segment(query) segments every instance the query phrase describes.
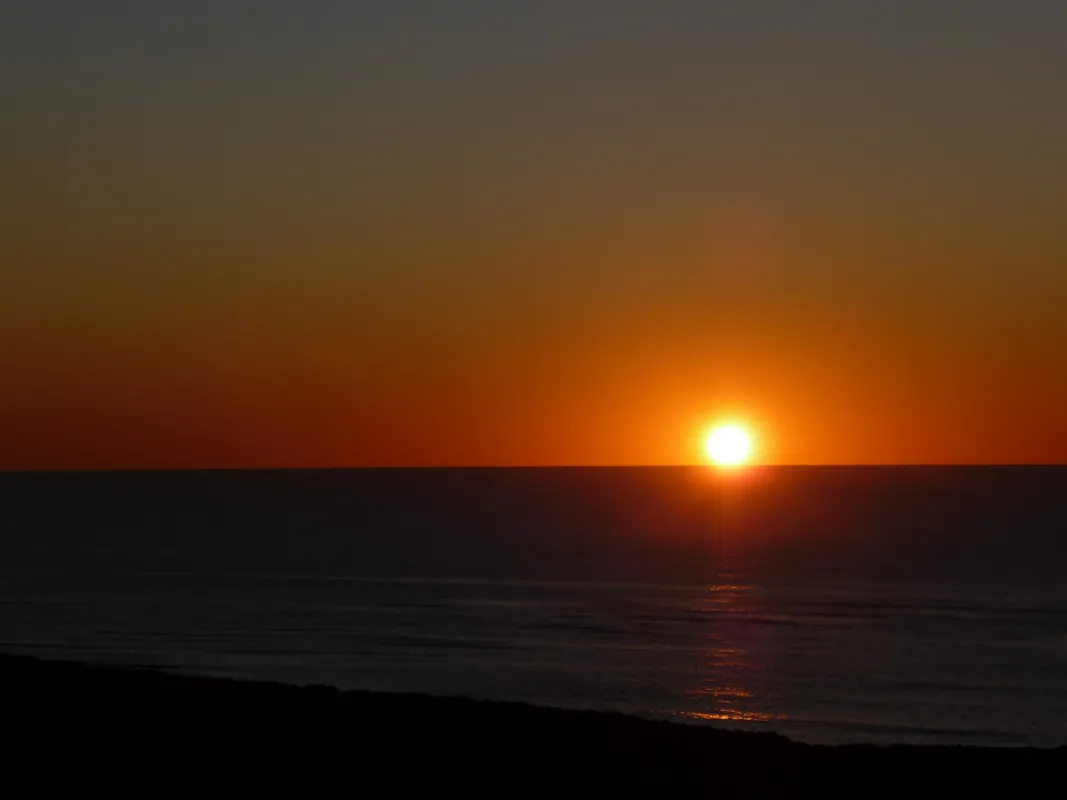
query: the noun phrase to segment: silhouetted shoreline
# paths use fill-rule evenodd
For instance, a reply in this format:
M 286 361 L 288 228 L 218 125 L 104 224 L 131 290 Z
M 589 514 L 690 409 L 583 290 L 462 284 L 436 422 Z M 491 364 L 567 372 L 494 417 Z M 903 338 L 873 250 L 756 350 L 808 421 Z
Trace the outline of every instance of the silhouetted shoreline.
M 1005 787 L 1018 795 L 1058 775 L 1067 762 L 1067 747 L 1045 750 L 1031 748 L 814 746 L 796 743 L 778 734 L 728 731 L 702 726 L 650 721 L 614 713 L 568 711 L 517 704 L 406 694 L 375 693 L 179 675 L 155 670 L 101 666 L 0 654 L 0 688 L 6 759 L 0 787 L 26 785 L 105 786 L 161 794 L 232 794 L 237 791 L 268 790 L 319 797 L 337 790 L 388 792 L 457 788 L 469 796 L 507 796 L 551 788 L 561 792 L 578 787 L 633 795 L 654 787 L 696 790 L 697 796 L 778 797 L 805 791 L 856 796 L 895 792 L 930 794 Z

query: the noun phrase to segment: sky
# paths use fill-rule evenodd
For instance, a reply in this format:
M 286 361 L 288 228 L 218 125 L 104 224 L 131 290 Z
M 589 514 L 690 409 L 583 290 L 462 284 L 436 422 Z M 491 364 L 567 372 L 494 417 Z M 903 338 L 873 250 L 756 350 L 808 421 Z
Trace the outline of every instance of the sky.
M 514 2 L 202 0 L 5 0 L 0 12 L 0 469 L 686 464 L 702 462 L 701 433 L 717 419 L 744 419 L 757 431 L 760 461 L 774 464 L 1067 463 L 1067 51 L 1067 7 L 1060 3 L 924 0 Z

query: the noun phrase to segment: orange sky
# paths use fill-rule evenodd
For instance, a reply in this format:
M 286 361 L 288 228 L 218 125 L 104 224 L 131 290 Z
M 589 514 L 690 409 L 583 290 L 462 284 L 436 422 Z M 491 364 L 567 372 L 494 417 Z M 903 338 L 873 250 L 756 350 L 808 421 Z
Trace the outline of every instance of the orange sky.
M 710 19 L 604 18 L 527 9 L 528 19 L 452 20 L 430 41 L 402 20 L 353 21 L 341 4 L 323 2 L 317 20 L 219 17 L 216 27 L 156 28 L 148 16 L 46 17 L 18 11 L 0 42 L 19 70 L 1 73 L 14 101 L 0 143 L 5 189 L 0 215 L 0 465 L 2 469 L 422 465 L 684 464 L 702 461 L 701 433 L 723 415 L 749 419 L 760 434 L 760 458 L 770 463 L 1066 463 L 1067 450 L 1067 239 L 1062 222 L 1067 112 L 1051 102 L 1067 73 L 1061 16 L 999 19 L 991 5 L 965 24 L 927 18 L 917 3 L 901 27 L 858 28 L 856 18 L 791 16 L 776 28 L 742 14 L 726 39 Z

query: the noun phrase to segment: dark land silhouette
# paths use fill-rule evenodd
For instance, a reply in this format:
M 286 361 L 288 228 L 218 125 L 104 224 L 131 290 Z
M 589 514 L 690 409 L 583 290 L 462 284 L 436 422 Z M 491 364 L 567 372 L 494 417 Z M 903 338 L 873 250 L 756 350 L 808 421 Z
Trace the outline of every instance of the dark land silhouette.
M 17 790 L 50 785 L 75 789 L 101 786 L 145 796 L 303 796 L 392 796 L 413 791 L 457 791 L 460 796 L 497 797 L 551 793 L 556 796 L 639 796 L 658 789 L 675 790 L 680 797 L 904 796 L 943 797 L 1002 791 L 1017 797 L 1055 789 L 1067 764 L 1067 749 L 937 747 L 809 746 L 775 734 L 731 731 L 597 712 L 564 710 L 479 700 L 338 690 L 323 686 L 301 687 L 174 674 L 158 670 L 94 665 L 0 654 L 0 696 L 4 749 L 0 788 L 7 797 Z

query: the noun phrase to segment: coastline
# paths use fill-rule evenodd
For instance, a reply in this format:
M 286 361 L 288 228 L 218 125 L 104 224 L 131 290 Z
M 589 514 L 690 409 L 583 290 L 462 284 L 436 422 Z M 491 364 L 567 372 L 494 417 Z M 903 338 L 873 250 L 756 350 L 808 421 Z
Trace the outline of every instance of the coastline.
M 984 790 L 1001 785 L 1016 794 L 1058 776 L 1067 761 L 1067 745 L 1055 749 L 937 746 L 805 745 L 773 733 L 733 731 L 674 722 L 652 721 L 610 712 L 573 711 L 483 700 L 341 690 L 193 676 L 148 669 L 93 665 L 0 653 L 0 709 L 6 754 L 0 786 L 104 786 L 162 794 L 222 794 L 263 789 L 316 796 L 340 788 L 381 792 L 458 788 L 469 796 L 511 796 L 538 789 L 584 786 L 602 792 L 633 794 L 652 788 L 684 789 L 699 796 L 782 797 L 801 791 L 850 794 Z

